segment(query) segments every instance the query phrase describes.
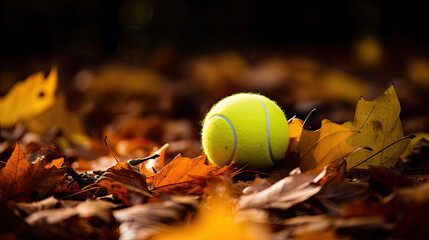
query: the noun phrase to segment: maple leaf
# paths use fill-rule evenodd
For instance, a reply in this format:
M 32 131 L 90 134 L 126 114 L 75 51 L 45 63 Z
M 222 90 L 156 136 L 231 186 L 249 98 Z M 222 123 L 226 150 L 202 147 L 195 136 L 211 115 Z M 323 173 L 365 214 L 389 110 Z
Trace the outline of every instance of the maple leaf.
M 348 167 L 352 167 L 364 161 L 374 153 L 380 150 L 404 136 L 403 128 L 399 116 L 401 109 L 393 84 L 385 92 L 372 101 L 368 101 L 362 98 L 358 102 L 356 109 L 354 120 L 344 123 L 342 126 L 359 130 L 359 133 L 349 138 L 347 141 L 350 145 L 370 147 L 374 151 L 361 151 L 357 152 L 348 158 Z M 359 166 L 359 168 L 366 168 L 371 165 L 390 167 L 394 165 L 399 157 L 404 151 L 409 141 L 408 139 L 395 144 L 393 147 L 389 147 Z
M 121 200 L 125 205 L 131 205 L 139 203 L 143 203 L 147 198 L 151 196 L 148 189 L 144 174 L 140 173 L 132 166 L 126 162 L 120 162 L 114 166 L 106 170 L 106 171 L 100 178 L 96 183 L 101 186 L 105 187 L 110 194 L 112 194 Z
M 152 186 L 157 193 L 166 192 L 174 190 L 174 189 L 191 190 L 201 184 L 197 179 L 207 179 L 211 176 L 218 175 L 224 172 L 233 165 L 224 166 L 224 167 L 219 169 L 215 166 L 211 165 L 206 165 L 207 156 L 203 155 L 192 159 L 183 157 L 179 154 L 154 177 Z
M 36 163 L 32 163 L 27 160 L 22 149 L 18 143 L 17 143 L 14 151 L 9 159 L 6 163 L 5 167 L 0 170 L 0 190 L 1 198 L 5 200 L 25 201 L 38 199 L 54 188 L 59 181 L 63 178 L 67 168 L 62 168 L 64 158 L 55 159 L 50 164 L 45 157 L 41 157 Z
M 4 97 L 0 99 L 0 127 L 5 128 L 11 127 L 16 124 L 19 120 L 37 115 L 43 112 L 54 104 L 55 100 L 55 92 L 57 84 L 57 68 L 54 66 L 46 80 L 42 71 L 31 75 L 24 81 L 16 83 Z
M 328 120 L 324 119 L 319 130 L 314 131 L 310 131 L 303 129 L 301 135 L 298 140 L 293 151 L 299 154 L 300 162 L 300 168 L 304 171 L 321 167 L 328 165 L 332 163 L 337 163 L 344 159 L 360 147 L 350 146 L 346 141 L 349 137 L 358 132 L 358 131 L 339 125 Z

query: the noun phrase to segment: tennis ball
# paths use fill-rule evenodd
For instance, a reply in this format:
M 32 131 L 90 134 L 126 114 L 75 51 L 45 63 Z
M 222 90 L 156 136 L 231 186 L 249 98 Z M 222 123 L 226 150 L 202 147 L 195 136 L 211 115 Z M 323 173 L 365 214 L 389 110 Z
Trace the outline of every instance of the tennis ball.
M 284 155 L 287 149 L 289 142 L 289 129 L 285 114 L 275 102 L 260 94 L 246 93 L 240 93 L 224 98 L 213 106 L 204 119 L 202 125 L 202 143 L 204 151 L 210 162 L 219 167 L 225 166 L 233 161 L 241 165 L 248 164 L 248 169 L 261 170 L 268 169 L 276 164 Z

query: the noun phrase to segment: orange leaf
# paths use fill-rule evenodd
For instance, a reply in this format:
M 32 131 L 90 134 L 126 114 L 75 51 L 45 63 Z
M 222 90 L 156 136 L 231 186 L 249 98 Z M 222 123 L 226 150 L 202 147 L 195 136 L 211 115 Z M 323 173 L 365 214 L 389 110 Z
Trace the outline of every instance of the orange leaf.
M 147 184 L 145 179 L 145 175 L 138 172 L 134 167 L 130 165 L 126 162 L 120 162 L 114 166 L 106 170 L 106 171 L 96 183 L 106 188 L 109 193 L 112 194 L 121 200 L 124 204 L 129 205 L 140 203 L 143 203 L 146 199 L 146 198 L 152 196 L 149 192 Z
M 172 162 L 167 165 L 154 177 L 153 184 L 153 188 L 158 192 L 165 192 L 170 191 L 176 189 L 183 189 L 190 190 L 198 186 L 201 181 L 198 181 L 198 178 L 203 178 L 207 179 L 211 176 L 217 175 L 225 171 L 225 167 L 220 169 L 215 166 L 205 164 L 207 157 L 204 155 L 192 159 L 184 157 L 183 158 L 180 154 L 174 158 Z
M 57 159 L 49 163 L 47 159 L 43 157 L 34 164 L 28 161 L 20 145 L 17 143 L 14 151 L 3 169 L 0 170 L 0 189 L 1 199 L 8 200 L 23 201 L 34 200 L 38 199 L 54 188 L 59 181 L 63 178 L 67 168 L 61 168 L 64 161 L 64 158 Z
M 296 118 L 293 118 L 289 124 L 289 143 L 288 148 L 286 154 L 287 155 L 291 152 L 292 152 L 297 140 L 299 137 L 303 128 L 304 121 L 301 120 Z
M 304 171 L 321 167 L 328 165 L 331 163 L 337 163 L 346 158 L 357 149 L 360 147 L 350 146 L 346 141 L 350 136 L 358 132 L 358 131 L 339 125 L 324 118 L 320 129 L 315 131 L 310 131 L 303 129 L 302 133 L 294 149 L 299 155 L 300 161 L 300 166 Z

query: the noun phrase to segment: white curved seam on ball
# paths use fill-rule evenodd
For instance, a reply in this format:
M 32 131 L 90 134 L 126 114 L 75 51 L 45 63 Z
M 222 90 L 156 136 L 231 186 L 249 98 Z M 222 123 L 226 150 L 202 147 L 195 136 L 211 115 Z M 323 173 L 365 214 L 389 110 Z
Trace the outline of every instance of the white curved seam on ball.
M 275 162 L 272 155 L 270 141 L 270 136 L 269 132 L 270 132 L 269 120 L 269 116 L 267 108 L 263 101 L 260 99 L 258 99 L 262 104 L 264 108 L 266 115 L 266 125 L 267 141 L 267 146 L 270 159 L 272 162 L 273 163 Z
M 234 147 L 233 152 L 230 158 L 229 163 L 231 163 L 235 156 L 237 148 L 237 138 L 235 130 L 232 124 L 229 120 L 230 119 L 228 119 L 222 115 L 218 114 L 217 114 L 212 117 L 219 117 L 226 121 L 230 127 L 233 134 L 234 140 Z

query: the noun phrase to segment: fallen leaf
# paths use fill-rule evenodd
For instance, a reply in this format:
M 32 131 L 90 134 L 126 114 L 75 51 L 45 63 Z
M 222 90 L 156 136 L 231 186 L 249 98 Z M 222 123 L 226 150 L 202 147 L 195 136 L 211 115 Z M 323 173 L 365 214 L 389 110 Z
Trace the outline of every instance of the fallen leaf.
M 189 197 L 173 197 L 170 199 L 162 202 L 142 204 L 137 205 L 124 209 L 118 210 L 113 212 L 114 216 L 120 224 L 119 228 L 121 234 L 120 239 L 147 239 L 156 234 L 169 230 L 172 226 L 180 224 L 189 216 L 193 214 L 198 207 L 198 202 L 195 198 L 187 196 Z
M 55 100 L 55 92 L 57 84 L 57 68 L 53 67 L 48 77 L 45 79 L 43 72 L 35 73 L 31 75 L 24 81 L 16 83 L 3 98 L 0 99 L 0 127 L 5 128 L 11 127 L 16 124 L 19 120 L 32 117 L 43 112 L 54 104 Z
M 349 137 L 358 132 L 358 131 L 339 125 L 328 120 L 324 119 L 321 124 L 321 129 L 314 131 L 310 131 L 303 129 L 294 150 L 293 151 L 299 154 L 300 162 L 300 168 L 304 171 L 321 167 L 334 163 L 338 163 L 343 160 L 359 148 L 357 147 L 349 145 L 346 141 Z
M 59 181 L 63 178 L 67 168 L 61 168 L 64 162 L 64 158 L 56 159 L 49 163 L 46 157 L 41 157 L 34 163 L 30 163 L 25 156 L 23 150 L 17 142 L 14 152 L 10 158 L 6 163 L 6 166 L 0 170 L 0 190 L 1 198 L 5 200 L 25 201 L 38 199 L 44 196 L 48 192 L 54 188 Z
M 89 200 L 80 203 L 75 207 L 70 207 L 54 209 L 49 209 L 35 212 L 25 219 L 29 225 L 38 230 L 38 238 L 43 239 L 88 239 L 96 237 L 102 239 L 117 239 L 119 234 L 116 221 L 112 214 L 111 209 L 117 207 L 115 204 L 105 201 L 100 201 Z
M 237 209 L 256 208 L 273 208 L 285 210 L 294 205 L 304 201 L 318 193 L 322 189 L 322 185 L 317 183 L 326 175 L 326 167 L 310 174 L 297 173 L 287 177 L 277 182 L 264 190 L 247 195 L 243 195 L 240 199 L 237 205 Z
M 96 183 L 97 184 L 106 188 L 108 193 L 112 194 L 121 200 L 124 204 L 128 205 L 132 205 L 145 202 L 147 198 L 152 196 L 149 192 L 145 177 L 145 175 L 140 173 L 132 166 L 126 162 L 120 162 L 114 166 L 106 170 L 106 171 L 100 178 Z
M 401 109 L 400 105 L 393 84 L 381 95 L 371 102 L 361 98 L 358 102 L 356 109 L 354 120 L 343 124 L 344 127 L 355 129 L 360 132 L 350 137 L 347 141 L 350 145 L 369 147 L 374 151 L 361 151 L 357 152 L 348 158 L 348 168 L 352 167 L 360 163 L 365 160 L 373 154 L 378 151 L 404 136 L 403 128 L 399 116 Z M 394 165 L 407 146 L 409 140 L 405 140 L 395 144 L 395 145 L 384 150 L 380 153 L 359 166 L 359 168 L 366 168 L 370 165 L 390 167 Z
M 191 190 L 200 185 L 202 183 L 196 180 L 200 179 L 207 179 L 211 176 L 217 175 L 226 171 L 231 165 L 226 166 L 220 169 L 215 166 L 205 164 L 207 157 L 204 155 L 192 159 L 183 157 L 179 154 L 154 177 L 152 186 L 154 190 L 159 193 L 162 192 L 170 192 L 174 190 L 187 191 Z

